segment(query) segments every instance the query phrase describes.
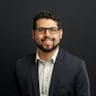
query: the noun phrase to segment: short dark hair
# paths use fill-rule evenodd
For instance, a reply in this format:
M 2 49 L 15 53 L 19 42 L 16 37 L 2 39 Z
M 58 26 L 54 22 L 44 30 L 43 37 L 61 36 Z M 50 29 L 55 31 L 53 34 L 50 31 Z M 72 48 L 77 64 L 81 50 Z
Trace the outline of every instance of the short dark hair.
M 46 10 L 42 10 L 44 11 L 40 11 L 38 14 L 37 13 L 33 19 L 33 30 L 37 29 L 36 28 L 36 21 L 39 19 L 46 18 L 47 19 L 51 19 L 57 22 L 58 23 L 58 27 L 61 28 L 61 24 L 60 19 L 58 16 L 57 17 L 53 11 Z

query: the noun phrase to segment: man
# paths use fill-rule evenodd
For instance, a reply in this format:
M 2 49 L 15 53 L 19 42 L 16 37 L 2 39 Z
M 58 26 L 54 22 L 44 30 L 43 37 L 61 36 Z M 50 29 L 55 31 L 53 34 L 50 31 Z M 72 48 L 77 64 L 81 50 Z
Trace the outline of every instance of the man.
M 72 55 L 61 48 L 60 47 L 59 45 L 62 38 L 63 31 L 61 26 L 60 19 L 51 12 L 49 11 L 41 11 L 43 12 L 39 12 L 34 18 L 33 22 L 32 37 L 35 42 L 37 46 L 37 50 L 30 55 L 22 58 L 17 61 L 16 68 L 16 75 L 18 86 L 18 88 L 20 96 L 90 96 L 90 92 L 88 76 L 86 70 L 85 66 L 84 61 Z

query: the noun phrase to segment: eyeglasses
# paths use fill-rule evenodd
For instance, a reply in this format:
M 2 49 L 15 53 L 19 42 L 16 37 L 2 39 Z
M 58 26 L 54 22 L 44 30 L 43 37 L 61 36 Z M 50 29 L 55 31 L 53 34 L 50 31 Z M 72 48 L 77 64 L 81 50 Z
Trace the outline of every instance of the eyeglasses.
M 46 27 L 39 27 L 34 30 L 39 33 L 45 33 L 48 29 L 49 33 L 54 34 L 56 34 L 60 28 L 56 27 L 44 28 Z

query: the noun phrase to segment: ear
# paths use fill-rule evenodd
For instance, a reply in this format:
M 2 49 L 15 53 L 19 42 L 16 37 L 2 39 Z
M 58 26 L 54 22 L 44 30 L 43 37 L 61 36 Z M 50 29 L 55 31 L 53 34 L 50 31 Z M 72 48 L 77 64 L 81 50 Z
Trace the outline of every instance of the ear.
M 63 33 L 63 29 L 60 29 L 60 39 L 62 39 Z
M 32 39 L 34 40 L 35 35 L 35 31 L 33 29 L 32 31 Z

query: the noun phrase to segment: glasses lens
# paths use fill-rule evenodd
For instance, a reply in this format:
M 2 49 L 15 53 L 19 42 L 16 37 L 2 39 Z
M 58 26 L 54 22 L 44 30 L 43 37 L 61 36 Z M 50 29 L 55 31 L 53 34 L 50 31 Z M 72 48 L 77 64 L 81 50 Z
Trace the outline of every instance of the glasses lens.
M 57 27 L 52 27 L 48 28 L 42 27 L 38 27 L 40 28 L 36 28 L 36 31 L 42 33 L 46 32 L 47 30 L 51 33 L 55 33 L 60 29 Z

